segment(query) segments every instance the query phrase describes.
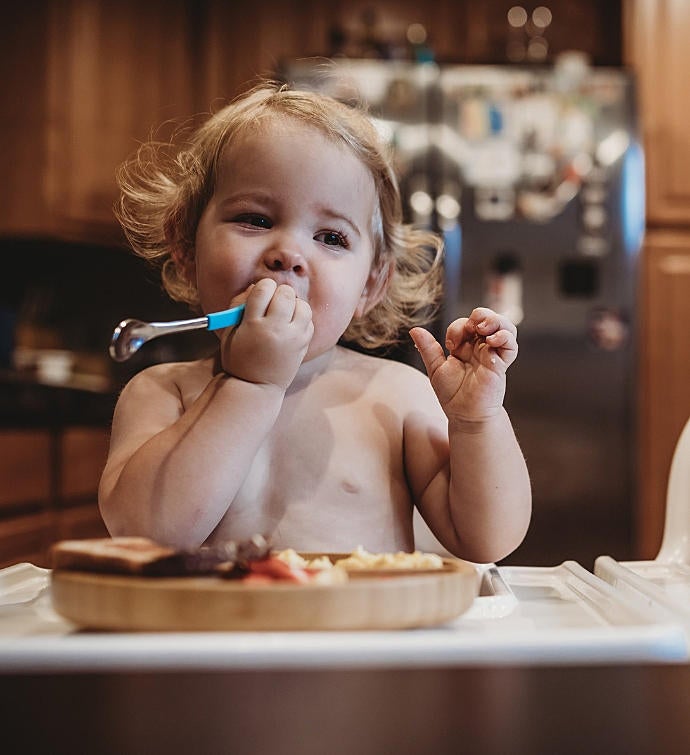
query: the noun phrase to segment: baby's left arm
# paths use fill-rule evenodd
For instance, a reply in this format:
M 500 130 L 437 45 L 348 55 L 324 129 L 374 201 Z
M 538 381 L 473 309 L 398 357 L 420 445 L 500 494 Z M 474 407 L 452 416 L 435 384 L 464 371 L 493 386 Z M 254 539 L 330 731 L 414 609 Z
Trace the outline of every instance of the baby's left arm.
M 512 552 L 524 538 L 531 512 L 531 491 L 525 462 L 508 416 L 503 407 L 507 369 L 517 356 L 517 330 L 511 321 L 486 308 L 476 308 L 469 317 L 456 320 L 447 328 L 445 344 L 448 354 L 429 332 L 420 328 L 412 329 L 411 335 L 424 362 L 432 387 L 448 421 L 448 461 L 423 488 L 418 503 L 421 512 L 439 539 L 449 550 L 466 559 L 478 562 L 497 561 Z

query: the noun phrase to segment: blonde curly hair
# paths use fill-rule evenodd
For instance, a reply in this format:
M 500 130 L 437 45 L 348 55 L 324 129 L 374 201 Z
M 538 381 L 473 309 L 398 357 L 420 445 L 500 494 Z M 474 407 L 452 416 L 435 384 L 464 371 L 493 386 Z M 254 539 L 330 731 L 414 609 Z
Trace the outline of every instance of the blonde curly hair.
M 172 299 L 187 303 L 195 311 L 199 311 L 199 298 L 195 283 L 185 273 L 195 253 L 195 240 L 198 223 L 214 191 L 219 161 L 226 145 L 265 118 L 289 117 L 316 128 L 335 143 L 346 145 L 370 171 L 375 183 L 378 205 L 373 215 L 374 269 L 380 270 L 387 289 L 380 301 L 362 317 L 352 319 L 342 339 L 370 349 L 394 345 L 403 330 L 428 323 L 436 314 L 442 291 L 442 240 L 437 234 L 415 228 L 403 222 L 400 192 L 391 156 L 364 108 L 344 104 L 326 95 L 290 88 L 286 85 L 270 81 L 261 83 L 212 115 L 181 145 L 153 140 L 143 144 L 132 158 L 124 163 L 118 171 L 120 194 L 115 213 L 134 252 L 160 268 L 164 288 Z

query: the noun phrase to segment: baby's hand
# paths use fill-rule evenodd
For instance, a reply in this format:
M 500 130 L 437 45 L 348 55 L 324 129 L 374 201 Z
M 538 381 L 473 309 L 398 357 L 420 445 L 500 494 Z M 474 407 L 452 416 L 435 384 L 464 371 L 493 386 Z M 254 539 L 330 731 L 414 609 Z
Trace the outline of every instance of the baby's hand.
M 517 355 L 517 329 L 509 319 L 487 308 L 476 308 L 468 318 L 461 318 L 451 323 L 447 329 L 445 346 L 449 352 L 447 356 L 442 347 L 429 332 L 421 328 L 414 328 L 410 334 L 421 356 L 434 389 L 441 405 L 449 419 L 480 421 L 496 414 L 501 408 L 505 392 L 505 372 Z
M 234 305 L 246 298 L 244 315 L 240 325 L 223 333 L 221 337 L 221 353 L 223 370 L 228 374 L 244 381 L 260 384 L 273 384 L 284 390 L 291 384 L 307 351 L 314 330 L 311 309 L 307 302 L 297 298 L 294 289 L 288 285 L 277 285 L 272 279 L 262 279 L 250 288 L 246 294 L 232 301 Z

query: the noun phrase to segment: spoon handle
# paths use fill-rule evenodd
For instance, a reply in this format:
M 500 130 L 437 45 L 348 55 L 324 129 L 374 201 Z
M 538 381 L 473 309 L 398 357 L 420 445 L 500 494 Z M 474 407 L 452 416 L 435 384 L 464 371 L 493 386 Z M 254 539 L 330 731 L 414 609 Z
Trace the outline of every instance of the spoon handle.
M 208 314 L 206 318 L 208 322 L 207 326 L 207 330 L 211 331 L 227 327 L 239 325 L 244 312 L 245 304 L 240 305 L 223 311 Z

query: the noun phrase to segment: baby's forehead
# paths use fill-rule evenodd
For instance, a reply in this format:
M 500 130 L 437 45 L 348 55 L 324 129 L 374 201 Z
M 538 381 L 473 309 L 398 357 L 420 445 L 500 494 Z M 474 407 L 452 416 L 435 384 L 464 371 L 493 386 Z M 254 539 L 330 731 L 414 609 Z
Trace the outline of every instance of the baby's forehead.
M 353 140 L 341 135 L 336 131 L 323 127 L 320 123 L 292 115 L 280 113 L 264 113 L 259 120 L 243 122 L 240 127 L 232 130 L 227 136 L 223 144 L 217 169 L 222 172 L 224 163 L 231 161 L 240 155 L 244 157 L 253 150 L 264 151 L 279 144 L 284 140 L 297 141 L 297 149 L 302 149 L 300 142 L 304 141 L 304 154 L 307 159 L 314 151 L 320 141 L 327 147 L 332 147 L 336 153 L 355 158 L 371 174 L 371 169 L 360 150 L 357 149 Z
M 266 112 L 260 114 L 257 118 L 245 120 L 229 137 L 226 141 L 226 150 L 236 145 L 245 145 L 268 138 L 275 140 L 284 137 L 302 134 L 309 135 L 317 134 L 330 141 L 335 141 L 332 134 L 318 121 L 281 112 Z

